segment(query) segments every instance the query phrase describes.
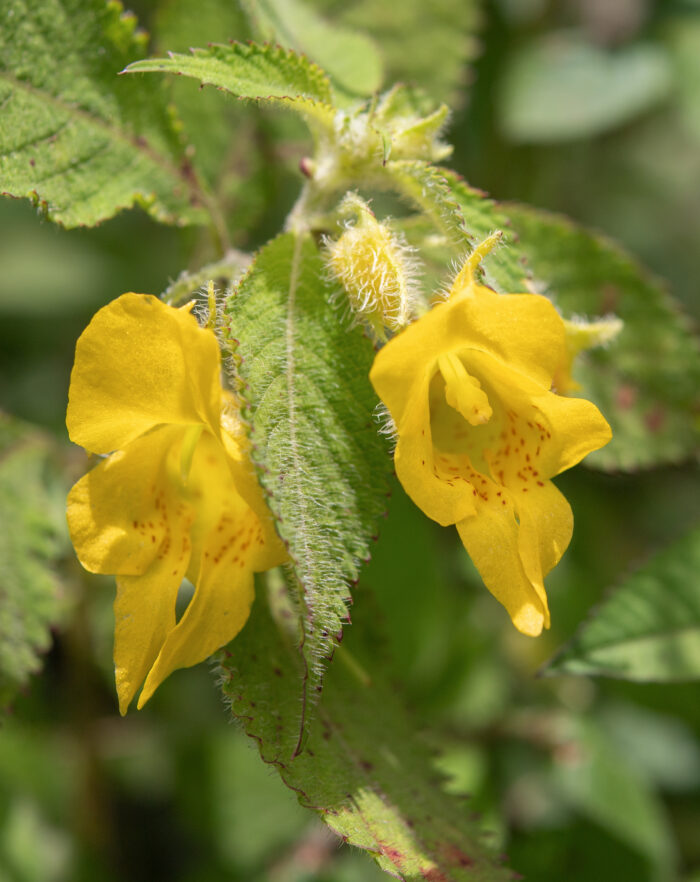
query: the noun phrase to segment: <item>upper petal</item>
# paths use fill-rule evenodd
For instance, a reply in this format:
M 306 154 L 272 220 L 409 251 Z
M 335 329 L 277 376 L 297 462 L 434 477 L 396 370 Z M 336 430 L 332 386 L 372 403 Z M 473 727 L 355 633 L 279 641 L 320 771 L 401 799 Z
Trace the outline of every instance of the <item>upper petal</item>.
M 475 285 L 467 292 L 458 292 L 443 303 L 437 305 L 385 345 L 376 356 L 370 378 L 379 396 L 387 406 L 398 426 L 413 394 L 416 379 L 426 373 L 431 377 L 440 355 L 467 353 L 473 351 L 485 353 L 506 364 L 539 386 L 549 389 L 553 375 L 565 353 L 565 330 L 563 322 L 550 301 L 538 295 L 530 294 L 499 295 L 489 289 Z
M 127 293 L 100 309 L 78 340 L 70 385 L 67 424 L 71 440 L 93 452 L 105 453 L 122 448 L 156 425 L 205 423 L 218 432 L 221 394 L 219 349 L 213 332 L 201 328 L 187 309 L 176 309 L 151 296 Z

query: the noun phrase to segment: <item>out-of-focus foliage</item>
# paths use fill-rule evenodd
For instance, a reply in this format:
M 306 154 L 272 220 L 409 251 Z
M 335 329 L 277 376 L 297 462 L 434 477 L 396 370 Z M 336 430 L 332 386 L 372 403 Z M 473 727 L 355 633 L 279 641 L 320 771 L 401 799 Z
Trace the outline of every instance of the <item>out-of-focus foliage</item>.
M 29 426 L 0 414 L 0 584 L 0 707 L 6 707 L 15 694 L 41 666 L 40 657 L 51 645 L 49 627 L 57 622 L 62 605 L 62 591 L 55 568 L 57 560 L 68 551 L 63 512 L 66 484 L 61 475 L 51 440 Z
M 696 529 L 682 540 L 672 545 L 619 587 L 592 616 L 579 633 L 549 667 L 549 672 L 606 675 L 644 681 L 700 680 L 700 530 Z

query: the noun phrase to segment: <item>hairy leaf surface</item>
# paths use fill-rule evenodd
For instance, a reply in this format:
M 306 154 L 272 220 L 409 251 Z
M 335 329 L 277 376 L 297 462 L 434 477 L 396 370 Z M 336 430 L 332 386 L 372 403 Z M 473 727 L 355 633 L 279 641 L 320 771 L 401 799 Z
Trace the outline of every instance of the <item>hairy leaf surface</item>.
M 530 274 L 518 245 L 509 233 L 510 222 L 505 212 L 482 192 L 471 188 L 454 171 L 415 160 L 387 161 L 383 171 L 384 179 L 419 207 L 431 218 L 436 228 L 445 238 L 443 258 L 445 265 L 450 261 L 460 262 L 483 240 L 498 229 L 504 233 L 503 243 L 486 257 L 481 266 L 486 283 L 501 293 L 519 293 L 527 289 Z M 410 233 L 410 224 L 405 232 Z
M 233 42 L 228 45 L 212 45 L 205 49 L 191 49 L 191 56 L 173 53 L 167 58 L 141 60 L 128 66 L 126 73 L 151 72 L 173 73 L 195 78 L 205 85 L 212 85 L 239 97 L 279 103 L 284 102 L 292 109 L 298 110 L 307 120 L 330 126 L 333 116 L 331 88 L 328 78 L 320 68 L 295 52 L 271 45 L 243 44 Z
M 586 463 L 608 469 L 632 469 L 683 460 L 696 452 L 699 441 L 695 414 L 700 386 L 700 353 L 684 319 L 660 283 L 653 279 L 618 246 L 564 219 L 524 207 L 508 206 L 508 213 L 521 240 L 519 246 L 527 256 L 536 277 L 548 285 L 543 292 L 552 297 L 565 316 L 580 315 L 591 317 L 614 313 L 624 321 L 623 331 L 607 349 L 595 349 L 578 358 L 573 376 L 581 383 L 584 393 L 597 403 L 613 428 L 613 442 L 588 457 Z
M 328 302 L 332 291 L 323 278 L 323 262 L 312 240 L 285 233 L 260 251 L 251 269 L 227 305 L 240 380 L 244 384 L 243 397 L 247 402 L 254 461 L 304 595 L 304 656 L 309 666 L 307 689 L 319 685 L 325 659 L 330 656 L 348 618 L 349 582 L 357 581 L 360 563 L 370 555 L 370 541 L 386 502 L 386 477 L 391 463 L 373 417 L 376 399 L 367 378 L 375 352 L 359 328 L 349 329 L 339 309 Z
M 4 119 L 0 134 L 0 190 L 9 195 L 34 199 L 50 219 L 69 227 L 95 224 L 137 203 L 160 221 L 179 224 L 206 223 L 211 199 L 200 186 L 181 143 L 160 84 L 130 81 L 116 75 L 130 60 L 145 51 L 145 36 L 134 32 L 135 18 L 123 15 L 121 5 L 100 0 L 4 0 L 0 12 L 0 105 Z
M 546 673 L 601 675 L 641 681 L 674 681 L 700 679 L 700 671 L 700 528 L 695 528 L 682 539 L 656 556 L 612 593 L 584 624 L 572 641 L 548 666 Z
M 230 701 L 232 713 L 258 743 L 263 761 L 275 765 L 286 784 L 296 792 L 301 804 L 318 812 L 331 829 L 351 844 L 369 851 L 383 870 L 407 882 L 504 882 L 515 877 L 488 849 L 484 835 L 463 801 L 444 792 L 427 750 L 411 734 L 416 727 L 398 699 L 394 687 L 383 678 L 377 661 L 378 643 L 369 636 L 368 622 L 363 622 L 338 651 L 302 753 L 292 758 L 299 713 L 298 700 L 294 687 L 301 670 L 293 638 L 283 625 L 290 620 L 277 591 L 270 594 L 278 623 L 273 620 L 265 595 L 260 592 L 247 626 L 232 645 L 220 669 L 223 691 Z M 358 605 L 368 598 L 359 595 Z
M 4 706 L 41 666 L 40 655 L 50 647 L 50 628 L 58 619 L 61 607 L 61 588 L 51 565 L 66 549 L 62 491 L 52 492 L 52 482 L 55 490 L 56 477 L 51 475 L 51 449 L 46 439 L 31 428 L 0 414 L 0 583 L 0 706 Z

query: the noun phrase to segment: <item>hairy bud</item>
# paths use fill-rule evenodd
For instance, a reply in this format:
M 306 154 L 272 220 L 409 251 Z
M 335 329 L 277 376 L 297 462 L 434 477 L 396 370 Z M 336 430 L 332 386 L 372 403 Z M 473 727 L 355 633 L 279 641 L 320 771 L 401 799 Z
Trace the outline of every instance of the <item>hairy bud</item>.
M 413 315 L 416 298 L 416 278 L 419 266 L 412 249 L 401 235 L 391 230 L 388 225 L 377 220 L 367 204 L 355 194 L 347 194 L 341 206 L 341 213 L 351 217 L 339 239 L 326 241 L 326 255 L 329 271 L 345 290 L 352 310 L 366 320 L 381 339 L 385 339 L 385 329 L 397 330 L 406 325 Z

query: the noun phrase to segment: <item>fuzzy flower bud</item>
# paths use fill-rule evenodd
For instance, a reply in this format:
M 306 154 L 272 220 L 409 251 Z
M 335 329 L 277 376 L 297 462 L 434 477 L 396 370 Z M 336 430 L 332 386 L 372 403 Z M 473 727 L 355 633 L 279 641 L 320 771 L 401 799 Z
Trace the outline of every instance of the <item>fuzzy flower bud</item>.
M 327 265 L 333 278 L 341 283 L 347 294 L 352 310 L 368 322 L 379 338 L 386 339 L 385 327 L 395 331 L 404 326 L 412 318 L 416 299 L 416 278 L 419 266 L 412 250 L 403 237 L 385 224 L 378 222 L 368 205 L 355 194 L 347 194 L 341 206 L 341 213 L 351 216 L 340 238 L 326 241 Z

